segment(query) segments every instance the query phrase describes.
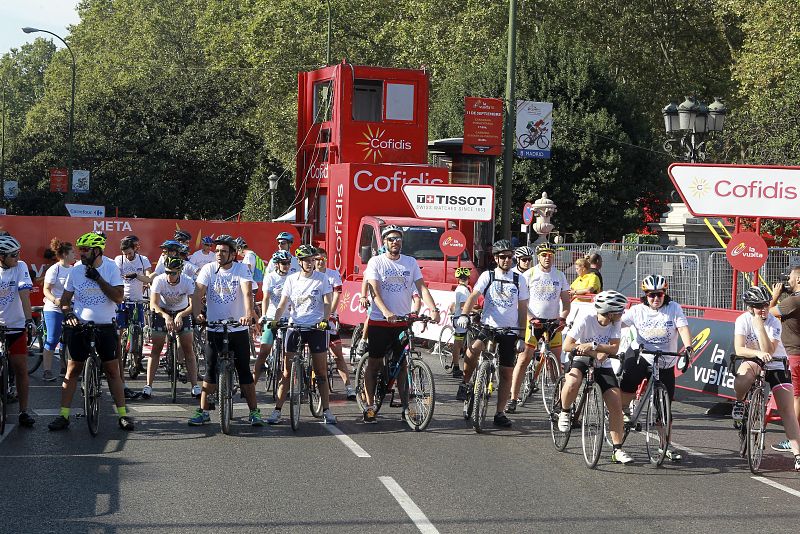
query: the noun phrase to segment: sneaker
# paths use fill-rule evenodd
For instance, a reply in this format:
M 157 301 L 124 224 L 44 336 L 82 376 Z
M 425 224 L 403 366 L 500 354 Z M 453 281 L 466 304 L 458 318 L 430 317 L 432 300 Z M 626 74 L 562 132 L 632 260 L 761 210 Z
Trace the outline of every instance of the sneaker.
M 456 379 L 463 378 L 464 375 L 462 370 L 457 366 L 457 365 L 453 367 L 452 373 L 452 377 Z
M 119 416 L 118 423 L 120 428 L 126 431 L 134 431 L 134 419 L 130 416 Z
M 210 416 L 208 412 L 197 408 L 195 411 L 193 416 L 187 421 L 190 426 L 200 426 L 206 423 L 210 422 Z
M 264 421 L 261 415 L 260 409 L 256 408 L 256 409 L 250 411 L 248 419 L 252 427 L 253 426 L 259 427 L 264 425 Z
M 617 449 L 612 452 L 611 461 L 613 463 L 617 463 L 625 465 L 633 462 L 633 460 L 628 453 L 621 449 Z
M 271 425 L 275 425 L 280 423 L 282 420 L 281 414 L 281 410 L 277 409 L 274 409 L 271 414 L 267 419 L 266 422 Z
M 198 398 L 201 396 L 202 390 L 200 385 L 198 384 L 197 384 L 191 388 L 191 396 L 194 398 Z
M 459 384 L 458 390 L 456 395 L 456 399 L 460 401 L 464 401 L 467 400 L 468 391 L 468 387 L 466 383 L 463 382 Z
M 371 406 L 364 410 L 363 415 L 363 422 L 371 424 L 377 423 L 376 412 L 375 407 Z
M 631 420 L 631 418 L 630 413 L 626 412 L 623 412 L 623 423 L 625 424 L 629 424 Z
M 21 412 L 19 415 L 19 422 L 20 426 L 29 428 L 33 426 L 36 420 L 26 412 Z
M 795 457 L 794 470 L 796 471 L 800 471 L 800 455 L 796 456 Z
M 141 392 L 137 392 L 125 386 L 124 391 L 124 395 L 126 400 L 134 400 L 139 398 L 142 394 Z
M 666 459 L 674 463 L 679 463 L 682 459 L 682 453 L 675 449 L 671 449 L 667 448 Z
M 732 419 L 736 422 L 740 422 L 743 420 L 745 407 L 744 402 L 737 400 L 734 404 L 732 411 Z
M 355 389 L 351 386 L 353 385 L 350 385 L 346 386 L 346 395 L 348 400 L 353 401 L 357 399 Z
M 501 412 L 494 415 L 493 422 L 494 426 L 507 428 L 512 426 L 512 421 L 508 418 L 504 412 Z
M 42 377 L 43 381 L 50 382 L 52 382 L 56 380 L 56 376 L 54 374 L 51 370 L 45 370 Z
M 58 431 L 62 430 L 67 429 L 70 423 L 68 419 L 63 416 L 59 415 L 58 417 L 48 424 L 48 429 L 51 431 Z
M 143 399 L 150 399 L 152 396 L 152 388 L 149 384 L 143 387 L 143 389 L 141 395 Z
M 771 446 L 772 449 L 776 451 L 785 452 L 791 452 L 791 447 L 788 439 L 780 442 Z
M 558 416 L 558 430 L 561 432 L 568 432 L 570 429 L 570 413 L 568 412 L 561 411 Z
M 515 399 L 511 399 L 507 402 L 506 406 L 506 410 L 504 410 L 508 413 L 515 413 L 517 406 L 519 401 Z
M 322 417 L 324 424 L 327 424 L 336 425 L 337 421 L 336 418 L 329 409 L 327 409 L 323 411 Z

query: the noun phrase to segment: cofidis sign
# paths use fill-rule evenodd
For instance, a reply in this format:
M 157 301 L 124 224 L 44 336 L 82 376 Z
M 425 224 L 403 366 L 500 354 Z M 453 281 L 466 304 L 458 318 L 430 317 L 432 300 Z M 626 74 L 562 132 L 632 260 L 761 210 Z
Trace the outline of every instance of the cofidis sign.
M 669 176 L 691 213 L 696 216 L 733 216 L 793 219 L 798 217 L 798 207 L 800 203 L 800 167 L 687 164 L 680 163 L 669 166 Z

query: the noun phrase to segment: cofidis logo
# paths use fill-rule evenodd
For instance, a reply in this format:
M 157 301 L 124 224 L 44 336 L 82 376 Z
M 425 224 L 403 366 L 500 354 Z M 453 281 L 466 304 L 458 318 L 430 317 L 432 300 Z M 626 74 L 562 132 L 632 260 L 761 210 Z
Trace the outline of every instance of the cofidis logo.
M 402 139 L 385 138 L 387 130 L 376 127 L 375 132 L 368 124 L 367 131 L 363 133 L 365 141 L 355 143 L 363 147 L 365 161 L 379 162 L 383 160 L 383 151 L 391 150 L 400 151 L 410 151 L 412 148 L 412 142 Z

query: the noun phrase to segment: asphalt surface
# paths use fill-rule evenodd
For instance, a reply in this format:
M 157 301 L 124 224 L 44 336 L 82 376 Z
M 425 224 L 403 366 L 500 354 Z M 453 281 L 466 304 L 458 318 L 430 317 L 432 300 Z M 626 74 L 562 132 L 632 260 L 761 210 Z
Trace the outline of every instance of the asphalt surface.
M 186 386 L 175 405 L 169 403 L 166 378 L 159 374 L 154 398 L 129 404 L 138 426 L 131 434 L 117 428 L 109 395 L 105 393 L 99 436 L 91 438 L 83 418 L 74 419 L 67 432 L 49 432 L 46 426 L 58 409 L 59 385 L 42 382 L 39 371 L 32 377 L 31 405 L 38 417 L 35 429 L 10 428 L 0 439 L 1 533 L 130 532 L 152 531 L 165 532 L 484 532 L 673 531 L 768 532 L 795 531 L 800 514 L 800 474 L 793 471 L 792 455 L 766 449 L 760 477 L 755 478 L 737 452 L 738 440 L 729 418 L 714 418 L 703 415 L 715 398 L 679 392 L 672 440 L 686 453 L 682 463 L 655 468 L 647 463 L 643 434 L 632 433 L 626 444 L 636 463 L 625 466 L 610 463 L 611 448 L 606 445 L 598 467 L 590 471 L 583 462 L 579 432 L 573 434 L 565 453 L 555 451 L 542 404 L 538 399 L 512 416 L 514 427 L 477 434 L 463 422 L 460 402 L 455 401 L 456 380 L 445 376 L 435 356 L 424 354 L 436 376 L 436 413 L 427 432 L 413 433 L 400 419 L 400 409 L 383 407 L 377 425 L 364 425 L 355 402 L 345 401 L 338 380 L 332 408 L 340 421 L 334 429 L 311 418 L 305 406 L 300 430 L 291 431 L 286 403 L 283 425 L 259 428 L 247 426 L 245 405 L 237 406 L 233 436 L 222 435 L 215 413 L 209 426 L 189 427 L 186 421 L 195 406 Z M 767 436 L 768 446 L 784 438 L 781 427 L 771 424 Z M 259 403 L 266 418 L 273 407 L 259 384 Z M 76 395 L 74 409 L 82 402 Z

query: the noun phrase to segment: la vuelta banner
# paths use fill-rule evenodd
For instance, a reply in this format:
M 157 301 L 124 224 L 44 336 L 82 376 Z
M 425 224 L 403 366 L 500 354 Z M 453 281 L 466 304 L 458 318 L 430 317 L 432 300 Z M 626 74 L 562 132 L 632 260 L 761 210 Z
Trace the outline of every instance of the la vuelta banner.
M 689 326 L 694 337 L 692 342 L 695 352 L 694 359 L 687 372 L 682 374 L 676 368 L 676 385 L 685 389 L 731 398 L 736 397 L 733 388 L 734 375 L 728 371 L 730 354 L 734 354 L 734 317 L 730 321 L 716 320 L 710 320 L 688 317 Z
M 463 153 L 470 154 L 502 155 L 503 108 L 503 99 L 491 98 L 465 97 Z

